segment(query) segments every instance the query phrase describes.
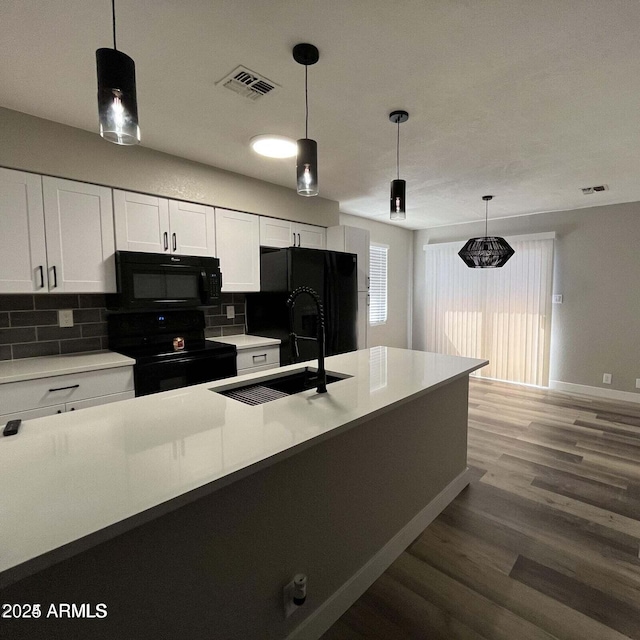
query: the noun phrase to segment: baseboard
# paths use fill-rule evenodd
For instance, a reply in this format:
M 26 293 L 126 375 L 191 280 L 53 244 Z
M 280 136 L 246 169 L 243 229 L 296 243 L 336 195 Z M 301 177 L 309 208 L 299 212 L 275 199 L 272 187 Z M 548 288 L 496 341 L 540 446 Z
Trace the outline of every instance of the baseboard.
M 602 388 L 559 381 L 549 380 L 549 388 L 557 391 L 582 395 L 592 396 L 610 400 L 640 403 L 640 393 L 629 392 Z
M 456 497 L 470 482 L 471 476 L 470 470 L 466 469 L 448 485 L 377 553 L 327 600 L 288 635 L 286 640 L 318 640 L 340 617 L 375 581 L 409 545 Z

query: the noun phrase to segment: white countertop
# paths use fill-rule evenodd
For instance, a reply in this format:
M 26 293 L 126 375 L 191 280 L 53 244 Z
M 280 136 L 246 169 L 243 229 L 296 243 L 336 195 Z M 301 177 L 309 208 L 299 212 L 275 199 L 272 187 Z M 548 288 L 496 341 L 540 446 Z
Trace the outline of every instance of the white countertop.
M 314 389 L 257 406 L 250 406 L 213 392 L 211 388 L 228 386 L 232 378 L 53 416 L 24 421 L 18 435 L 0 439 L 0 575 L 11 568 L 104 528 L 127 530 L 162 510 L 169 511 L 360 423 L 416 395 L 424 394 L 485 365 L 487 361 L 384 347 L 378 347 L 326 358 L 326 370 L 353 376 L 328 385 L 328 394 L 317 394 Z M 232 381 L 269 378 L 284 371 L 304 368 L 301 363 L 270 371 L 239 376 Z
M 242 334 L 212 338 L 206 338 L 210 341 L 234 345 L 238 351 L 251 348 L 280 345 L 281 340 L 267 337 Z
M 126 356 L 110 351 L 89 352 L 20 359 L 0 362 L 0 384 L 25 380 L 75 373 L 125 366 L 135 365 L 135 360 Z

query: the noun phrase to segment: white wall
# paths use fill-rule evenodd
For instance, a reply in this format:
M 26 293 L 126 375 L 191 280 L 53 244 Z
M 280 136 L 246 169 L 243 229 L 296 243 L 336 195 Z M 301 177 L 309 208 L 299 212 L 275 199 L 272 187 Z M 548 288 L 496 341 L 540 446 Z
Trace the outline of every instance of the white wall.
M 370 233 L 370 242 L 389 245 L 388 260 L 388 321 L 385 325 L 369 326 L 368 347 L 382 345 L 403 348 L 409 348 L 411 333 L 410 327 L 411 319 L 412 277 L 412 256 L 413 232 L 399 227 L 356 216 L 340 213 L 340 224 L 367 229 Z

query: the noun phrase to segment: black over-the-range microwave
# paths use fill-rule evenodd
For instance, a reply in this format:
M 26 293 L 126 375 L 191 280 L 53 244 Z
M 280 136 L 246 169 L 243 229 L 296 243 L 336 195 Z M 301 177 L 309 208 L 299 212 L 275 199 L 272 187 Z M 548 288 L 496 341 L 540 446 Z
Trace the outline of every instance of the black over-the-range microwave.
M 219 303 L 222 281 L 218 258 L 194 256 L 157 254 L 140 252 L 116 251 L 115 255 L 117 294 L 107 296 L 107 305 L 110 309 L 127 310 L 146 310 L 192 308 L 205 305 L 213 305 Z

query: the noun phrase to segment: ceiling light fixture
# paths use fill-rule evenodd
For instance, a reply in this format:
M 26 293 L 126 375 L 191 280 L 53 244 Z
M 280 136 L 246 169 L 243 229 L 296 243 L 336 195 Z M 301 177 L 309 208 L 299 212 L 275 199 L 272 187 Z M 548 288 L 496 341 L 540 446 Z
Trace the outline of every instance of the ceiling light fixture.
M 297 140 L 297 161 L 296 165 L 297 181 L 297 194 L 304 196 L 318 196 L 318 177 L 317 144 L 315 140 L 308 138 L 308 85 L 307 78 L 308 66 L 315 64 L 319 59 L 319 51 L 315 46 L 307 43 L 299 43 L 293 49 L 293 57 L 295 61 L 305 67 L 305 138 Z
M 409 115 L 407 111 L 399 110 L 389 113 L 389 119 L 392 123 L 397 124 L 397 178 L 391 182 L 390 205 L 390 220 L 406 220 L 406 181 L 399 178 L 399 137 L 400 123 L 408 121 Z
M 261 134 L 251 138 L 250 143 L 251 148 L 258 154 L 271 158 L 289 158 L 297 155 L 297 144 L 295 140 L 284 136 L 267 134 Z
M 485 237 L 470 238 L 458 254 L 468 267 L 473 268 L 496 268 L 504 266 L 509 259 L 514 255 L 514 250 L 503 237 L 487 237 L 488 203 L 494 197 L 490 195 L 486 195 L 481 198 L 485 201 Z
M 100 48 L 96 50 L 98 93 L 98 103 L 100 135 L 108 141 L 121 145 L 132 145 L 140 143 L 140 131 L 138 120 L 134 61 L 127 55 L 116 49 L 116 31 L 115 0 L 112 0 L 113 40 L 113 49 L 107 48 Z

